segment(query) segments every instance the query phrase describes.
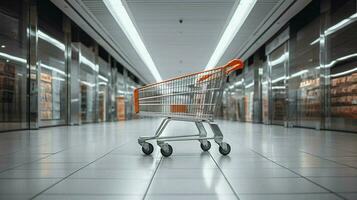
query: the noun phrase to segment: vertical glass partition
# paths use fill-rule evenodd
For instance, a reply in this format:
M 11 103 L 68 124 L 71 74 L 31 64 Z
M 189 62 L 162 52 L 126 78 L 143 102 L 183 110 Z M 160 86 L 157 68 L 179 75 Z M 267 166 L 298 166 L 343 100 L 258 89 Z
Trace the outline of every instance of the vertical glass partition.
M 27 1 L 17 0 L 10 1 L 0 1 L 0 24 L 1 22 L 0 31 L 0 131 L 2 131 L 28 128 L 28 115 L 27 80 L 27 64 L 28 44 L 27 29 L 29 16 L 28 15 L 28 6 Z
M 96 102 L 97 80 L 97 75 L 99 71 L 98 67 L 95 63 L 95 52 L 83 45 L 80 45 L 80 85 L 81 115 L 81 119 L 82 123 L 88 123 L 95 122 L 96 116 L 96 107 L 95 109 Z
M 38 33 L 37 31 L 38 39 L 38 63 L 40 71 L 39 79 L 39 90 L 40 126 L 48 126 L 66 124 L 67 114 L 67 76 L 65 58 L 65 47 L 62 14 L 51 2 L 41 2 L 38 6 Z
M 357 23 L 356 0 L 334 1 L 329 1 L 329 9 L 324 12 L 326 18 L 323 33 L 325 46 L 325 62 L 324 67 L 326 71 L 327 97 L 327 102 L 328 118 L 326 122 L 326 127 L 332 129 L 336 130 L 357 131 L 357 44 Z
M 98 101 L 99 111 L 99 122 L 103 122 L 107 120 L 107 114 L 109 105 L 107 104 L 109 96 L 109 89 L 108 89 L 110 82 L 110 76 L 109 67 L 107 62 L 100 58 L 99 57 L 98 63 L 99 67 L 98 86 L 98 97 L 99 103 Z
M 320 27 L 320 18 L 318 17 L 303 26 L 300 26 L 301 20 L 297 18 L 297 22 L 291 25 L 290 53 L 289 74 L 288 86 L 290 102 L 289 100 L 290 118 L 291 122 L 296 126 L 315 128 L 320 128 L 321 116 L 321 97 L 320 72 L 321 74 L 320 65 L 320 43 L 319 39 Z
M 286 66 L 288 61 L 289 55 L 287 48 L 287 43 L 285 43 L 270 53 L 268 57 L 268 64 L 270 68 L 271 90 L 270 104 L 271 112 L 271 123 L 279 125 L 284 125 L 286 120 L 287 112 L 286 98 L 287 99 L 285 80 L 286 82 Z

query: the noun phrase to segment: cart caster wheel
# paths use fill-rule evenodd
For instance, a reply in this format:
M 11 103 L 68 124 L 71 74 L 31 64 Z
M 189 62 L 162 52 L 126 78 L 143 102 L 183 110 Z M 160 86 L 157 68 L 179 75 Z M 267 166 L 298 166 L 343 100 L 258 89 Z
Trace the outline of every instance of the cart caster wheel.
M 202 142 L 200 145 L 200 146 L 203 151 L 207 151 L 211 148 L 211 144 L 210 141 L 207 141 L 206 145 L 205 146 Z
M 161 153 L 164 157 L 168 157 L 173 153 L 173 149 L 171 145 L 167 144 L 167 147 L 161 148 Z
M 143 154 L 144 153 L 147 155 L 149 155 L 153 152 L 154 148 L 152 144 L 150 143 L 145 143 L 142 147 Z
M 220 144 L 219 151 L 222 155 L 228 155 L 230 153 L 231 149 L 230 145 L 227 143 L 223 143 L 222 143 L 224 147 L 224 144 L 225 144 L 226 148 L 222 148 L 222 144 L 221 146 Z

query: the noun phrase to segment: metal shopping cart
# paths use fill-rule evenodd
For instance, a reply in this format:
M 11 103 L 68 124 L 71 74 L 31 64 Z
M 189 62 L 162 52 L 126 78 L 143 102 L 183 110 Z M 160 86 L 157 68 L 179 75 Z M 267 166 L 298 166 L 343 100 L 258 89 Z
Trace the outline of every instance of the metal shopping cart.
M 149 156 L 154 150 L 154 146 L 146 141 L 153 140 L 157 140 L 158 147 L 160 146 L 162 155 L 166 157 L 170 156 L 173 151 L 172 146 L 166 143 L 170 141 L 176 141 L 199 140 L 202 151 L 207 151 L 211 148 L 211 144 L 209 140 L 213 139 L 219 146 L 219 150 L 222 155 L 230 154 L 231 148 L 228 143 L 223 142 L 223 135 L 219 127 L 214 121 L 214 116 L 221 101 L 223 91 L 227 76 L 232 72 L 239 69 L 243 69 L 244 65 L 242 61 L 238 59 L 234 59 L 224 66 L 210 70 L 191 74 L 152 84 L 139 88 L 134 91 L 134 104 L 135 112 L 145 116 L 156 116 L 164 118 L 154 136 L 147 136 L 139 137 L 138 142 L 142 147 L 142 151 Z M 168 136 L 160 136 L 167 125 L 171 120 L 194 122 L 198 130 L 198 134 L 190 135 Z M 208 137 L 203 122 L 208 123 L 213 133 L 213 137 Z

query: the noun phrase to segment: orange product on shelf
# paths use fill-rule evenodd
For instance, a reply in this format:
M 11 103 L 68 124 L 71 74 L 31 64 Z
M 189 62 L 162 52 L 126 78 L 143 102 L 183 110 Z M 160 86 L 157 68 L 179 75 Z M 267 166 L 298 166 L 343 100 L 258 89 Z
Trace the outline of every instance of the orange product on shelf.
M 187 113 L 187 105 L 174 104 L 170 106 L 170 111 L 173 113 Z

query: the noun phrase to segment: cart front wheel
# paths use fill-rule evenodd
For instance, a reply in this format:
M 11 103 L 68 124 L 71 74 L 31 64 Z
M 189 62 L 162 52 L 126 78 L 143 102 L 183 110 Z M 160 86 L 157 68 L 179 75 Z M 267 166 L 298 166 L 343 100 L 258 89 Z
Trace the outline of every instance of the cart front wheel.
M 146 143 L 142 145 L 142 149 L 143 153 L 147 154 L 145 155 L 149 155 L 153 152 L 154 148 L 153 145 L 150 143 Z
M 205 146 L 202 142 L 200 145 L 200 146 L 203 151 L 207 151 L 211 148 L 211 144 L 210 141 L 207 141 Z
M 223 155 L 228 155 L 230 153 L 231 149 L 230 145 L 227 143 L 222 143 L 219 148 L 219 152 Z
M 164 157 L 168 157 L 173 153 L 173 149 L 171 145 L 167 144 L 168 145 L 162 148 L 161 149 L 161 153 Z

